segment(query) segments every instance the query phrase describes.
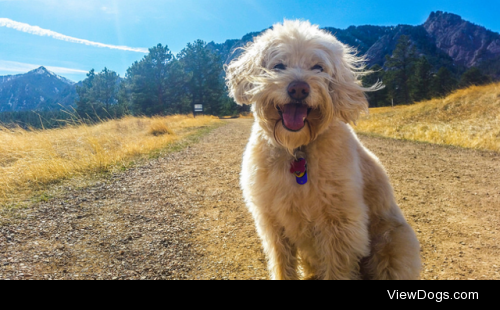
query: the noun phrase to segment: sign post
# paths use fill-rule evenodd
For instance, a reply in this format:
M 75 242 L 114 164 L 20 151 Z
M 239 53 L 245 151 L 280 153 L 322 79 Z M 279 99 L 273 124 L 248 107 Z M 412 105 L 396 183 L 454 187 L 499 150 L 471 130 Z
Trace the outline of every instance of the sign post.
M 203 104 L 194 104 L 193 115 L 195 117 L 196 117 L 196 113 L 201 113 L 202 115 L 203 111 Z

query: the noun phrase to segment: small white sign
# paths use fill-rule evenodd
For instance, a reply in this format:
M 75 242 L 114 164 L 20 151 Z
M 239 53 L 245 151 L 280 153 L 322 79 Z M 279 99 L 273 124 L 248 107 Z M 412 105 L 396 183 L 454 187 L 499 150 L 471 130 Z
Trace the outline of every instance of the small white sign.
M 201 104 L 195 104 L 194 107 L 194 111 L 197 112 L 203 112 L 203 105 Z

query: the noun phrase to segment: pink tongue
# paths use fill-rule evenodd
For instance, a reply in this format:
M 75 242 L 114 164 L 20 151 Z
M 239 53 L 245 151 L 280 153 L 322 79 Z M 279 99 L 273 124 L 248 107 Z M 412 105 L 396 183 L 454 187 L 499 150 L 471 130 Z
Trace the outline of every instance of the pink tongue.
M 288 129 L 295 131 L 302 129 L 305 125 L 304 120 L 307 116 L 308 111 L 308 107 L 305 105 L 292 104 L 288 104 L 283 107 L 282 113 L 284 124 Z

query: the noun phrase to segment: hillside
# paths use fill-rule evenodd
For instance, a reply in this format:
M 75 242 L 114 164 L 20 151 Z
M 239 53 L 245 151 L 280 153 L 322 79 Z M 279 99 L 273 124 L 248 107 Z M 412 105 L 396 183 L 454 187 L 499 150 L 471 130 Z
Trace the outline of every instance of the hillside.
M 179 141 L 201 130 L 220 123 L 219 119 L 209 116 L 199 116 L 195 118 L 191 116 L 175 115 L 163 117 L 128 117 L 92 124 L 80 123 L 76 122 L 61 128 L 45 130 L 27 130 L 19 127 L 15 128 L 7 128 L 0 126 L 0 176 L 0 207 L 8 203 L 17 203 L 23 195 L 28 195 L 41 188 L 75 176 L 88 176 L 96 172 L 103 172 L 128 166 L 131 161 L 139 160 L 143 157 L 150 157 L 164 150 L 164 148 L 174 142 Z
M 370 115 L 363 118 L 357 123 L 356 130 L 361 133 L 372 134 L 393 138 L 418 141 L 480 149 L 492 150 L 500 153 L 500 83 L 483 86 L 475 86 L 457 91 L 445 98 L 427 101 L 408 106 L 387 107 L 370 109 Z
M 75 83 L 50 71 L 43 67 L 41 67 L 25 74 L 6 76 L 0 77 L 0 112 L 42 110 L 48 110 L 60 108 L 59 105 L 66 106 L 73 104 L 77 96 L 76 92 Z

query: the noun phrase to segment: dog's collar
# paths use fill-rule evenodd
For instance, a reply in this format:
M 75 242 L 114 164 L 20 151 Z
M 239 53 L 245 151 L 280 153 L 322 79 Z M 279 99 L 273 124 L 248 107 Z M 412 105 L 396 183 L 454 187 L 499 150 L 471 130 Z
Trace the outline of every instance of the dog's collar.
M 290 173 L 294 174 L 296 178 L 296 182 L 300 185 L 305 185 L 308 181 L 307 166 L 307 162 L 305 158 L 305 154 L 303 152 L 297 151 L 295 153 L 295 159 L 291 161 Z

